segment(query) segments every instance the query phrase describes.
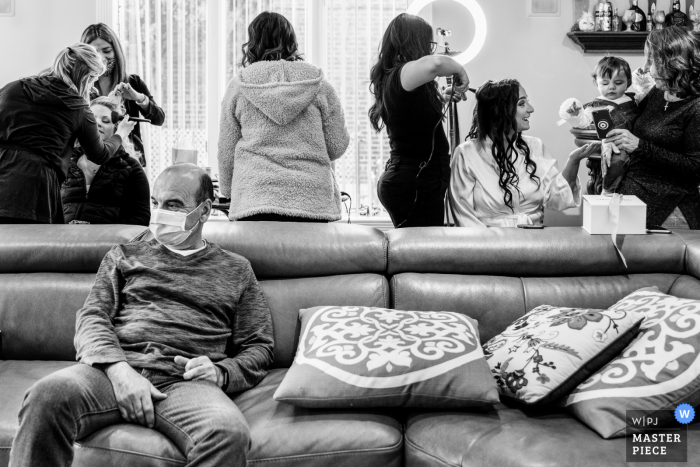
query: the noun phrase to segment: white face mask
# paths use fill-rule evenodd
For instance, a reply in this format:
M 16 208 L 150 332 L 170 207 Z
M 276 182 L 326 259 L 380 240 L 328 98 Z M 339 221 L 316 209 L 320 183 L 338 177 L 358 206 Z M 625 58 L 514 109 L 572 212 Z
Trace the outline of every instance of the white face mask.
M 149 228 L 158 242 L 166 246 L 178 246 L 187 240 L 199 223 L 199 221 L 189 230 L 185 229 L 187 220 L 192 213 L 196 212 L 203 203 L 201 203 L 189 213 L 159 209 L 153 209 Z

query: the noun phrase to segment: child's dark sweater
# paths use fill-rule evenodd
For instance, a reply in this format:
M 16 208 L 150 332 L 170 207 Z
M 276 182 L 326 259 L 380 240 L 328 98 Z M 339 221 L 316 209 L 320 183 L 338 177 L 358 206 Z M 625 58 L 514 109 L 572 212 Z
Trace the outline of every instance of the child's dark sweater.
M 625 95 L 631 98 L 630 101 L 619 104 L 612 101 L 600 98 L 597 98 L 583 106 L 584 108 L 613 107 L 610 113 L 615 129 L 625 129 L 632 131 L 634 124 L 640 113 L 640 111 L 634 99 L 634 94 L 626 93 Z

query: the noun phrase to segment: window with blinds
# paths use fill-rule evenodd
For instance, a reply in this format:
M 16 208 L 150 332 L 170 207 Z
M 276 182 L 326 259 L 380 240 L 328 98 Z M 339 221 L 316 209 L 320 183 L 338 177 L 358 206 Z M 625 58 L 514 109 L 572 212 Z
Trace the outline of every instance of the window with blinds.
M 115 21 L 115 29 L 120 38 L 127 63 L 127 73 L 137 73 L 145 82 L 157 102 L 163 109 L 166 116 L 164 125 L 160 127 L 142 124 L 145 150 L 147 154 L 147 174 L 152 182 L 163 169 L 172 164 L 172 149 L 176 141 L 181 138 L 189 140 L 194 148 L 198 150 L 198 165 L 207 167 L 207 104 L 205 83 L 207 75 L 206 54 L 207 0 L 170 1 L 166 0 L 118 0 Z
M 336 177 L 341 190 L 352 196 L 353 215 L 384 217 L 388 216 L 377 197 L 376 185 L 389 155 L 389 145 L 385 132 L 375 133 L 370 126 L 367 113 L 373 99 L 369 89 L 369 72 L 376 59 L 378 47 L 387 25 L 396 15 L 405 12 L 411 0 L 178 0 L 118 0 L 116 27 L 122 41 L 130 72 L 139 74 L 151 89 L 156 100 L 165 110 L 167 123 L 162 127 L 150 127 L 144 138 L 149 161 L 148 172 L 152 180 L 171 163 L 171 149 L 179 136 L 192 137 L 194 146 L 199 152 L 199 165 L 209 166 L 207 126 L 219 124 L 207 119 L 209 106 L 220 106 L 221 91 L 238 70 L 242 56 L 241 47 L 247 40 L 247 26 L 261 11 L 273 11 L 284 15 L 294 26 L 300 50 L 308 61 L 322 68 L 326 77 L 336 90 L 342 103 L 351 142 L 345 155 L 335 163 Z M 221 48 L 216 56 L 224 58 L 215 64 L 207 63 L 207 9 L 216 8 L 221 22 L 217 47 Z M 206 93 L 207 73 L 215 69 L 220 81 L 219 92 Z

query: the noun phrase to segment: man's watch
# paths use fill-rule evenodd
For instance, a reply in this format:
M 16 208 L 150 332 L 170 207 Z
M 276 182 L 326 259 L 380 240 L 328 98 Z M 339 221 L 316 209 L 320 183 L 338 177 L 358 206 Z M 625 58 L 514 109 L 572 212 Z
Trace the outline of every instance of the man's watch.
M 222 378 L 223 382 L 220 387 L 223 389 L 227 387 L 229 383 L 229 377 L 228 372 L 224 367 L 220 365 L 216 365 L 216 367 L 218 367 L 222 373 Z

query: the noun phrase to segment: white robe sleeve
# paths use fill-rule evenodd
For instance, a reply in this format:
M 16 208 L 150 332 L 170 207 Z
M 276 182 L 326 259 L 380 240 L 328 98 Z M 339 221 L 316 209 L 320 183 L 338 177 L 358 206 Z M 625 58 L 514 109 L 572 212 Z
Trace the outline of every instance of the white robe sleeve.
M 476 182 L 474 177 L 470 172 L 466 158 L 467 154 L 464 153 L 462 146 L 459 146 L 455 152 L 452 163 L 450 185 L 448 194 L 451 212 L 457 227 L 476 227 L 485 228 L 488 227 L 477 218 L 474 206 L 474 190 Z
M 580 183 L 578 177 L 576 179 L 575 189 L 573 190 L 567 181 L 558 169 L 558 163 L 551 155 L 543 145 L 543 163 L 547 169 L 544 177 L 541 182 L 544 189 L 544 207 L 551 210 L 561 211 L 569 208 L 578 207 L 581 203 L 581 192 Z

